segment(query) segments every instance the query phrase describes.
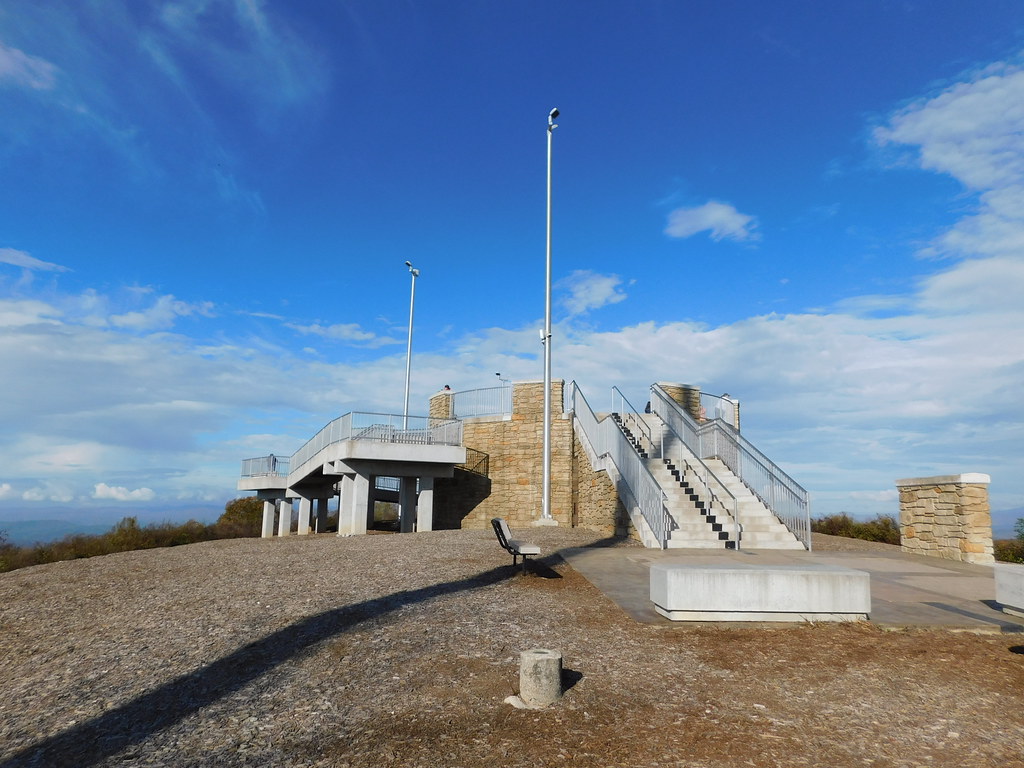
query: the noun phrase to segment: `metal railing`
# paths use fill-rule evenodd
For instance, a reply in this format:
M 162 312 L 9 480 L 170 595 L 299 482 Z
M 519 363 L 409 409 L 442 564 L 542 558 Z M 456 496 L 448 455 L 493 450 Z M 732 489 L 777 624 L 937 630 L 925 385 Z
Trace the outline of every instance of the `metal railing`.
M 738 430 L 737 423 L 738 400 L 701 392 L 700 397 L 700 411 L 706 421 L 721 419 L 729 426 Z
M 723 426 L 721 420 L 714 420 L 698 425 L 689 414 L 658 386 L 651 387 L 653 410 L 677 435 L 699 459 L 719 458 L 810 551 L 811 548 L 809 495 L 801 486 L 734 429 Z
M 460 445 L 462 440 L 462 424 L 457 420 L 434 419 L 429 417 L 361 412 L 351 412 L 331 421 L 290 457 L 290 467 L 299 468 L 327 446 L 349 440 L 366 440 L 391 443 L 433 445 Z
M 623 393 L 616 386 L 612 386 L 612 411 L 619 414 L 623 425 L 633 433 L 641 443 L 653 449 L 654 445 L 649 425 L 645 422 Z
M 658 483 L 619 427 L 609 418 L 598 420 L 586 399 L 573 381 L 570 385 L 571 409 L 580 428 L 598 457 L 607 456 L 615 467 L 620 478 L 617 489 L 624 503 L 639 509 L 661 548 L 665 548 L 670 532 L 671 523 L 666 507 L 666 497 Z
M 249 458 L 242 461 L 241 477 L 279 476 L 284 477 L 288 476 L 290 462 L 290 458 L 280 458 L 271 453 L 270 455 L 263 457 Z
M 488 388 L 463 391 L 452 393 L 452 417 L 461 419 L 481 416 L 510 415 L 512 411 L 512 388 L 508 386 L 501 386 Z
M 742 547 L 742 525 L 738 500 L 726 487 L 714 480 L 714 475 L 701 458 L 696 455 L 682 439 L 667 439 L 663 430 L 660 441 L 660 452 L 661 458 L 676 467 L 684 479 L 690 484 L 699 499 L 707 503 L 710 512 L 718 518 L 723 518 L 723 525 L 731 529 L 737 550 Z M 679 421 L 663 420 L 670 431 L 678 436 Z M 670 412 L 669 417 L 676 415 Z

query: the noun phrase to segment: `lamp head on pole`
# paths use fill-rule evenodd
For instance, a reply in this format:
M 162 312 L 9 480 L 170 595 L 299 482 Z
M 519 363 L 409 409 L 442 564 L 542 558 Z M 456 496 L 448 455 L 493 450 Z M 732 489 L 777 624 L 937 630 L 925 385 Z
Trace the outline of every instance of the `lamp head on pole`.
M 558 109 L 554 107 L 549 114 L 548 119 L 548 130 L 551 131 L 559 126 L 553 122 L 558 117 L 560 113 Z
M 408 267 L 409 271 L 414 277 L 418 277 L 420 273 L 419 269 L 414 268 L 410 261 L 405 261 L 405 265 Z

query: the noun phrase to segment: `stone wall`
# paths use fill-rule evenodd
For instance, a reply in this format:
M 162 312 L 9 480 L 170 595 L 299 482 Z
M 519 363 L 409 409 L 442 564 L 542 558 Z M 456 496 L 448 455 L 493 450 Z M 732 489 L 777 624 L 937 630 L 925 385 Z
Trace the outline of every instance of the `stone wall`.
M 474 418 L 463 421 L 463 442 L 469 454 L 465 467 L 457 468 L 451 479 L 438 478 L 435 482 L 434 528 L 487 529 L 492 517 L 504 517 L 512 529 L 528 527 L 541 516 L 543 484 L 543 382 L 518 382 L 513 385 L 511 418 Z M 552 381 L 551 466 L 551 515 L 561 526 L 580 526 L 610 533 L 626 532 L 628 518 L 618 502 L 617 494 L 606 473 L 594 472 L 573 434 L 572 416 L 562 411 L 564 381 Z M 441 396 L 436 396 L 431 400 L 432 416 L 435 401 Z
M 627 511 L 621 501 L 613 483 L 607 472 L 594 470 L 581 440 L 574 434 L 573 445 L 573 526 L 599 531 L 608 536 L 630 537 L 639 540 L 639 534 L 632 525 Z
M 991 520 L 988 493 L 989 475 L 970 473 L 958 475 L 903 479 L 896 481 L 900 499 L 900 525 L 902 549 L 907 552 L 972 563 L 994 563 Z

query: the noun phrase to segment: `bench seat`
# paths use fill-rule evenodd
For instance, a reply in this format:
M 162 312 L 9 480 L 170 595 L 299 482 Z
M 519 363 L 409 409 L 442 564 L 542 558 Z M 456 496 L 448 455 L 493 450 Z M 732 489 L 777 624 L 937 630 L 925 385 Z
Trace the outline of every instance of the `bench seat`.
M 518 557 L 522 557 L 522 567 L 525 572 L 527 557 L 539 555 L 541 551 L 538 545 L 528 542 L 512 538 L 511 532 L 503 518 L 494 518 L 490 521 L 500 545 L 513 556 L 513 565 L 516 565 Z

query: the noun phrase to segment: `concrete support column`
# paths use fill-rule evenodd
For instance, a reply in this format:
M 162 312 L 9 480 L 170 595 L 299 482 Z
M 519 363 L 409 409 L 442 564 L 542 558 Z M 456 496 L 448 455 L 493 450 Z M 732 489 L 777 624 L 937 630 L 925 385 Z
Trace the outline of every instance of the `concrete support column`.
M 355 534 L 354 507 L 354 483 L 355 475 L 343 475 L 339 484 L 339 507 L 338 536 L 348 536 Z
M 276 501 L 263 501 L 263 512 L 261 536 L 265 538 L 273 537 L 274 521 L 276 506 Z
M 326 529 L 327 525 L 329 498 L 320 498 L 316 500 L 316 518 L 315 533 L 324 533 Z
M 307 498 L 300 498 L 299 503 L 299 512 L 297 530 L 298 535 L 308 535 L 310 531 L 310 523 L 312 507 L 312 500 Z
M 282 499 L 279 504 L 278 536 L 286 536 L 290 534 L 290 528 L 292 512 L 292 500 L 288 499 Z
M 353 534 L 365 534 L 372 525 L 373 519 L 373 509 L 371 489 L 371 478 L 367 475 L 355 474 L 353 484 Z
M 417 503 L 417 517 L 416 530 L 419 532 L 432 530 L 434 485 L 434 477 L 421 477 L 419 481 L 419 493 Z
M 399 501 L 400 531 L 404 533 L 410 533 L 415 530 L 416 512 L 416 483 L 417 479 L 414 477 L 401 477 L 400 482 Z

